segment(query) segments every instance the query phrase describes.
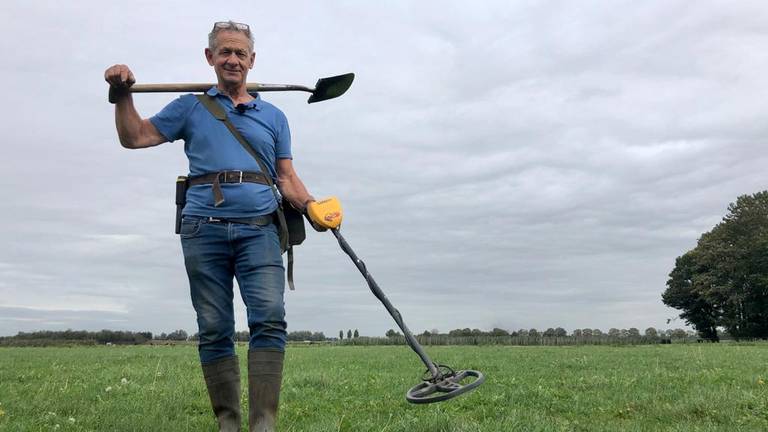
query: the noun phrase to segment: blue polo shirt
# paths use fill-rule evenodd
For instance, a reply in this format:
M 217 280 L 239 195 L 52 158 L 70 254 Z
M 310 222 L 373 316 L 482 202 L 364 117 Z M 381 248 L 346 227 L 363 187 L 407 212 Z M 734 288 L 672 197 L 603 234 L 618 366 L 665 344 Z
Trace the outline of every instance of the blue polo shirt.
M 242 146 L 221 121 L 217 120 L 191 93 L 180 97 L 170 103 L 149 120 L 168 141 L 185 140 L 185 152 L 189 161 L 189 175 L 194 176 L 228 170 L 261 171 L 257 162 Z M 220 93 L 215 86 L 206 93 L 215 97 L 224 108 L 231 122 L 251 146 L 264 157 L 270 175 L 276 180 L 276 159 L 291 159 L 291 143 L 289 127 L 284 113 L 271 104 L 262 100 L 258 94 L 254 94 L 255 99 L 246 104 L 247 109 L 242 113 L 235 109 L 230 98 Z M 183 211 L 184 215 L 224 217 L 250 217 L 272 213 L 277 207 L 273 192 L 265 185 L 251 183 L 221 184 L 225 202 L 215 207 L 211 185 L 199 185 L 188 188 L 187 203 Z

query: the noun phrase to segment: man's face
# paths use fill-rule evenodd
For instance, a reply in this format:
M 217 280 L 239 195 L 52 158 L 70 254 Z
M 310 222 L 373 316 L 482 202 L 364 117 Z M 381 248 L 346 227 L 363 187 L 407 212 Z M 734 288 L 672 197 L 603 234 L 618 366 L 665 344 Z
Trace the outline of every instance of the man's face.
M 250 51 L 248 38 L 242 32 L 229 31 L 223 30 L 216 35 L 216 47 L 213 51 L 208 48 L 205 49 L 205 54 L 209 65 L 213 66 L 219 82 L 223 84 L 235 85 L 245 83 L 249 69 L 253 67 L 256 54 Z

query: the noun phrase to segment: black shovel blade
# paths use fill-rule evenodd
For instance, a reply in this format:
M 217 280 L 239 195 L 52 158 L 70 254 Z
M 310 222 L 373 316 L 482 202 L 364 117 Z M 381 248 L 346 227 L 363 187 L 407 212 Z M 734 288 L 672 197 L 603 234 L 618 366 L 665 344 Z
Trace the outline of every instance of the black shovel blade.
M 354 73 L 348 73 L 346 74 L 330 77 L 322 78 L 317 81 L 314 91 L 308 100 L 308 103 L 318 102 L 335 98 L 344 94 L 350 87 L 354 79 Z

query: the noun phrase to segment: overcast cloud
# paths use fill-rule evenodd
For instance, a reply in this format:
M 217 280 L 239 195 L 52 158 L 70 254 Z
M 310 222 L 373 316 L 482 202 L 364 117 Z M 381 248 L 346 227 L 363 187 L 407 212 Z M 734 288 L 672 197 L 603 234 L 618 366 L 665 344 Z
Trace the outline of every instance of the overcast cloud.
M 188 171 L 181 141 L 134 152 L 119 146 L 102 71 L 114 63 L 129 64 L 140 83 L 216 81 L 202 54 L 212 22 L 229 19 L 250 23 L 255 29 L 257 61 L 249 81 L 313 85 L 320 77 L 355 71 L 357 77 L 349 93 L 338 99 L 308 106 L 305 93 L 270 93 L 263 96 L 286 112 L 291 124 L 295 167 L 315 196 L 338 195 L 345 209 L 344 235 L 414 331 L 461 328 L 611 328 L 683 327 L 683 322 L 665 323 L 677 314 L 659 300 L 674 261 L 720 220 L 737 196 L 766 190 L 768 86 L 768 4 L 762 1 L 446 2 L 240 2 L 166 1 L 97 2 L 5 1 L 0 16 L 4 104 L 0 109 L 3 140 L 0 168 L 0 336 L 41 329 L 119 329 L 160 332 L 197 331 L 178 239 L 173 233 L 175 177 Z M 286 292 L 289 330 L 323 331 L 328 337 L 356 327 L 364 335 L 379 335 L 396 326 L 330 233 L 311 233 L 296 253 L 296 292 Z M 136 95 L 136 105 L 144 118 L 154 114 L 177 95 Z M 244 311 L 239 308 L 237 328 L 246 329 Z

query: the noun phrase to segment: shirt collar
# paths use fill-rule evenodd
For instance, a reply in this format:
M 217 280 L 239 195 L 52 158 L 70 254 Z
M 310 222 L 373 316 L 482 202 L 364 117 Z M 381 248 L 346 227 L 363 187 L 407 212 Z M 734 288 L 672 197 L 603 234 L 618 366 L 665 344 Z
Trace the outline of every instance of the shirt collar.
M 249 93 L 254 99 L 247 103 L 245 105 L 256 110 L 261 110 L 263 102 L 257 92 Z M 220 96 L 228 101 L 231 106 L 233 101 L 228 97 L 220 93 L 219 89 L 215 86 L 214 86 L 206 92 L 208 95 L 213 97 Z

